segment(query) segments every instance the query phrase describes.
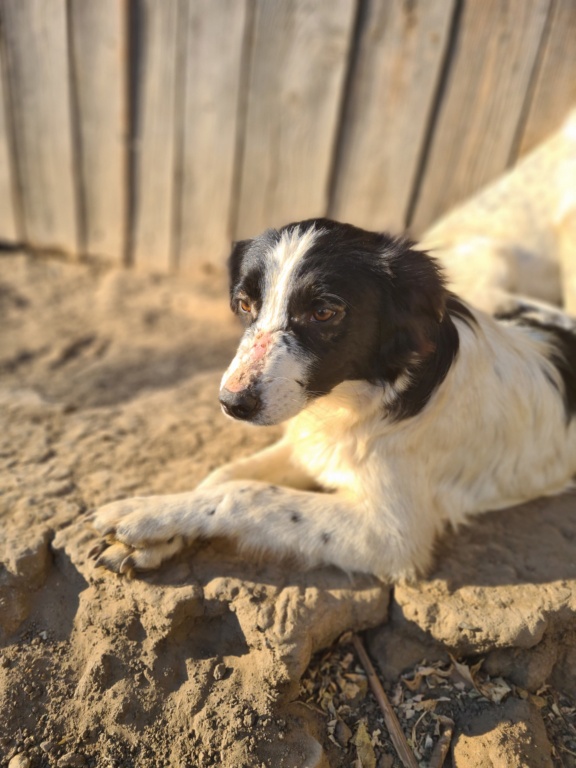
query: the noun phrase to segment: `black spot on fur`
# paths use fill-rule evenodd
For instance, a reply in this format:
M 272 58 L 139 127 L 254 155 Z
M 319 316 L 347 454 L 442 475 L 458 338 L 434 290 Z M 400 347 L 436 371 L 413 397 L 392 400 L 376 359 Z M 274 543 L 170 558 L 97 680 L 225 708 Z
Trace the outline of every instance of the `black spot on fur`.
M 210 508 L 206 513 L 207 516 L 213 516 L 215 513 L 215 508 Z
M 299 513 L 295 512 L 292 512 L 290 516 L 290 520 L 295 523 L 297 523 L 301 521 L 301 517 Z
M 510 321 L 519 326 L 544 331 L 551 344 L 549 359 L 558 371 L 564 385 L 562 394 L 568 421 L 576 415 L 576 334 L 566 328 L 557 325 L 550 321 L 553 317 L 552 313 L 542 313 L 542 320 L 534 315 L 538 310 L 531 306 L 520 305 L 512 311 L 498 316 L 498 319 Z M 547 370 L 543 370 L 546 379 L 557 392 L 559 387 Z
M 321 535 L 321 540 L 324 545 L 328 544 L 331 538 L 331 536 L 329 533 L 325 532 L 324 531 Z

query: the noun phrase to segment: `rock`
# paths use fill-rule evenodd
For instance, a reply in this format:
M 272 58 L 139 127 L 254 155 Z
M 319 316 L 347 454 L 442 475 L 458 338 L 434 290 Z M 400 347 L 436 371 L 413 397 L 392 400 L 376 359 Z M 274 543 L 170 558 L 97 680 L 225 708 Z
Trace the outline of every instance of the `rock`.
M 8 768 L 30 768 L 31 762 L 29 757 L 25 753 L 21 753 L 16 755 L 11 758 L 8 764 Z
M 0 560 L 10 574 L 26 584 L 30 589 L 35 589 L 44 582 L 51 566 L 49 543 L 52 537 L 51 531 L 46 526 L 40 526 L 33 530 L 23 531 L 16 536 L 11 536 L 4 539 L 0 551 Z
M 491 674 L 505 674 L 518 684 L 533 691 L 552 678 L 566 692 L 574 691 L 575 678 L 572 651 L 576 646 L 576 560 L 574 548 L 576 537 L 576 497 L 571 493 L 556 498 L 535 501 L 513 509 L 479 516 L 471 526 L 448 536 L 439 544 L 436 569 L 425 579 L 396 586 L 391 611 L 392 619 L 379 644 L 379 653 L 390 677 L 399 674 L 403 664 L 410 665 L 420 653 L 437 658 L 447 649 L 459 656 L 484 654 Z M 372 637 L 372 647 L 377 650 L 377 638 Z M 387 653 L 387 643 L 391 644 L 391 653 Z
M 52 564 L 50 549 L 51 531 L 45 526 L 40 525 L 26 531 L 21 531 L 5 538 L 0 545 L 0 629 L 7 634 L 14 632 L 28 616 L 31 606 L 31 596 L 46 580 Z
M 346 747 L 353 735 L 351 730 L 343 720 L 338 719 L 334 730 L 334 736 L 337 741 L 342 747 Z
M 225 664 L 220 663 L 216 665 L 213 672 L 213 676 L 215 680 L 220 680 L 224 678 L 227 672 L 227 668 Z
M 65 754 L 59 758 L 57 764 L 58 768 L 83 768 L 86 766 L 86 762 L 85 758 L 82 754 L 71 752 Z
M 308 572 L 288 572 L 284 566 L 264 561 L 252 566 L 229 546 L 216 551 L 211 547 L 198 548 L 165 565 L 158 573 L 131 580 L 95 568 L 94 562 L 85 558 L 95 537 L 82 521 L 59 532 L 53 542 L 56 564 L 74 564 L 86 582 L 73 618 L 75 663 L 81 671 L 70 712 L 76 712 L 79 728 L 102 716 L 109 722 L 147 723 L 151 707 L 163 713 L 167 694 L 171 702 L 171 724 L 190 723 L 207 753 L 217 750 L 220 764 L 230 767 L 252 761 L 249 757 L 256 749 L 269 764 L 279 764 L 280 759 L 297 764 L 323 765 L 324 755 L 313 735 L 304 740 L 301 732 L 310 713 L 304 708 L 277 728 L 271 714 L 278 714 L 298 695 L 298 680 L 315 651 L 328 645 L 350 627 L 361 628 L 386 620 L 390 591 L 373 577 L 358 576 L 353 579 L 333 568 Z M 193 743 L 172 737 L 170 747 L 177 763 L 191 760 Z M 230 739 L 230 734 L 245 730 L 254 735 L 254 744 L 240 736 Z M 134 696 L 135 684 L 145 692 L 145 696 Z M 185 562 L 193 562 L 193 569 L 183 569 Z M 89 709 L 84 709 L 85 701 L 93 699 Z
M 453 745 L 453 760 L 454 768 L 553 768 L 550 745 L 542 718 L 538 710 L 528 702 L 510 698 L 503 705 L 476 716 L 466 716 L 464 733 L 460 733 L 456 738 Z

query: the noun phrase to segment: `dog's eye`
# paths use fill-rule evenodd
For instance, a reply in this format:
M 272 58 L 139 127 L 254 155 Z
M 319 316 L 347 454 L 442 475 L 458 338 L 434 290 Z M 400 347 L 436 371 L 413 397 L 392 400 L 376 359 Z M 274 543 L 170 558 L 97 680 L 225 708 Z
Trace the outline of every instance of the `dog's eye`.
M 251 313 L 252 309 L 252 304 L 246 299 L 239 299 L 238 304 L 238 305 L 240 312 L 247 314 Z
M 322 323 L 332 319 L 336 315 L 336 311 L 331 309 L 327 307 L 319 307 L 312 312 L 310 317 L 311 321 L 316 322 Z

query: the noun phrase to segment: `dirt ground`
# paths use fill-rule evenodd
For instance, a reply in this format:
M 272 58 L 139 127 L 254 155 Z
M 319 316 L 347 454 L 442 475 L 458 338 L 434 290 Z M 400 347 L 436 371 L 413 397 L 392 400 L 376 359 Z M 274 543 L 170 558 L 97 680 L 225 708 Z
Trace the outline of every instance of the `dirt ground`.
M 576 766 L 576 604 L 576 501 L 573 496 L 514 512 L 506 523 L 487 515 L 485 525 L 448 538 L 440 548 L 438 570 L 420 584 L 389 589 L 370 577 L 351 579 L 332 568 L 305 573 L 269 559 L 246 563 L 227 542 L 201 542 L 157 572 L 132 581 L 96 568 L 88 553 L 96 538 L 82 514 L 117 497 L 189 490 L 216 465 L 270 443 L 279 431 L 229 423 L 220 413 L 217 398 L 218 381 L 234 350 L 240 331 L 228 308 L 224 275 L 203 272 L 188 281 L 4 253 L 0 259 L 0 767 L 89 766 L 120 768 L 219 766 L 226 768 L 332 766 L 389 767 L 400 766 L 357 660 L 345 645 L 332 645 L 346 631 L 373 628 L 366 639 L 421 766 L 428 766 L 441 735 L 452 728 L 446 766 Z M 536 526 L 531 538 L 523 531 L 528 519 Z

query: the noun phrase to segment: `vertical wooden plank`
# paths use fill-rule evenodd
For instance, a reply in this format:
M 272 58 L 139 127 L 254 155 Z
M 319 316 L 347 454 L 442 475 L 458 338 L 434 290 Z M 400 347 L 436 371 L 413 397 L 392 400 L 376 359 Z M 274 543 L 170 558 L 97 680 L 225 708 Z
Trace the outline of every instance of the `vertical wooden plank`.
M 506 169 L 537 57 L 551 0 L 469 0 L 463 3 L 458 33 L 420 189 L 411 226 L 416 234 L 420 233 L 443 212 L 478 189 Z
M 291 220 L 325 214 L 327 209 L 327 193 L 349 48 L 354 24 L 355 3 L 351 0 L 284 0 L 280 2 L 257 0 L 250 82 L 249 86 L 245 135 L 236 236 L 241 237 L 254 234 L 266 227 L 281 225 Z
M 1 0 L 0 14 L 14 130 L 17 178 L 20 192 L 24 234 L 27 242 L 34 247 L 77 253 L 76 204 L 73 171 L 74 154 L 70 114 L 70 98 L 67 35 L 66 4 L 61 0 Z
M 331 216 L 368 228 L 402 230 L 406 225 L 406 217 L 421 154 L 442 68 L 454 7 L 454 0 L 417 0 L 408 3 L 404 0 L 369 0 L 348 102 L 337 172 Z
M 140 0 L 138 4 L 137 28 L 136 99 L 135 111 L 136 145 L 133 195 L 134 199 L 132 243 L 133 250 L 131 259 L 135 266 L 153 271 L 166 272 L 172 267 L 172 227 L 174 215 L 174 182 L 176 143 L 176 110 L 178 83 L 178 46 L 182 36 L 178 34 L 182 0 Z
M 554 0 L 549 31 L 543 53 L 541 65 L 539 69 L 525 127 L 519 145 L 519 156 L 527 153 L 561 125 L 571 108 L 576 107 L 576 0 Z
M 126 51 L 126 26 L 127 10 L 125 0 L 101 0 L 94 2 L 71 0 L 69 5 L 72 78 L 77 125 L 80 205 L 83 214 L 84 236 L 83 250 L 90 255 L 102 256 L 119 263 L 123 261 L 126 212 L 126 105 L 127 91 L 125 74 L 127 70 Z
M 185 66 L 186 70 L 182 157 L 179 165 L 182 176 L 179 223 L 178 267 L 182 270 L 189 269 L 201 262 L 223 263 L 230 246 L 231 236 L 229 225 L 237 131 L 241 69 L 247 10 L 245 0 L 194 0 L 188 3 L 189 16 Z
M 3 74 L 0 70 L 0 242 L 9 243 L 19 240 L 16 219 L 16 203 L 14 196 L 16 192 L 11 173 L 10 152 L 11 154 L 6 109 L 6 98 Z

